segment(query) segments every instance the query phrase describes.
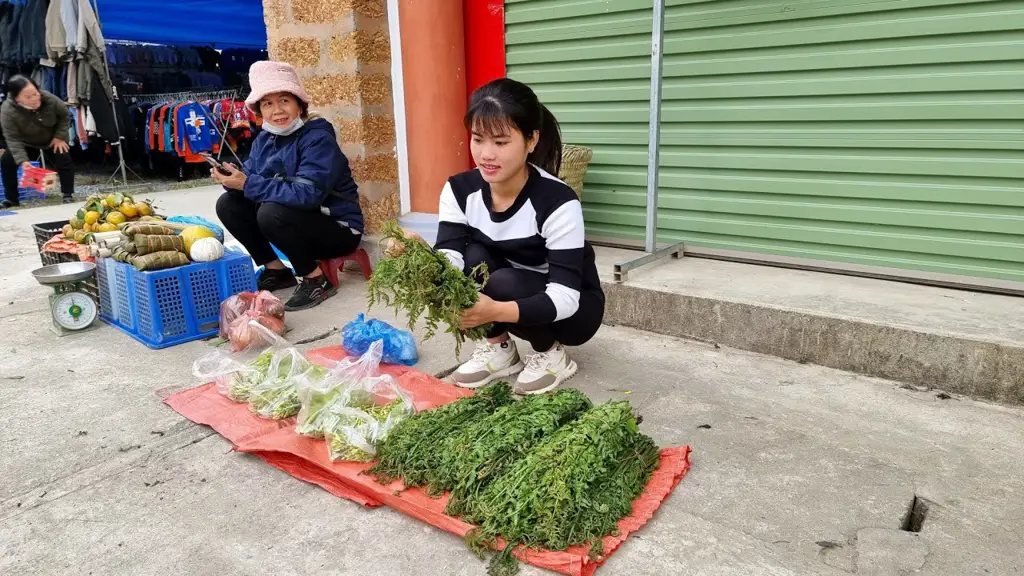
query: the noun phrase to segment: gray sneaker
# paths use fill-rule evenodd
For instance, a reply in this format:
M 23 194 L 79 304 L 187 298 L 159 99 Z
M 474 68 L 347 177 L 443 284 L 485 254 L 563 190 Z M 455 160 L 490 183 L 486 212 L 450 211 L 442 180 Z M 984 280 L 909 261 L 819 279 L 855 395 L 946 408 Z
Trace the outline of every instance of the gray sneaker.
M 481 387 L 493 381 L 513 376 L 523 370 L 523 364 L 520 359 L 515 343 L 511 339 L 499 344 L 492 344 L 485 341 L 477 345 L 471 359 L 459 367 L 451 376 L 452 381 L 460 387 L 473 389 Z
M 536 354 L 530 358 L 524 370 L 520 373 L 515 386 L 515 393 L 522 395 L 540 394 L 552 390 L 575 375 L 578 370 L 577 364 L 569 358 L 564 348 L 560 344 L 556 344 L 552 349 L 546 352 Z

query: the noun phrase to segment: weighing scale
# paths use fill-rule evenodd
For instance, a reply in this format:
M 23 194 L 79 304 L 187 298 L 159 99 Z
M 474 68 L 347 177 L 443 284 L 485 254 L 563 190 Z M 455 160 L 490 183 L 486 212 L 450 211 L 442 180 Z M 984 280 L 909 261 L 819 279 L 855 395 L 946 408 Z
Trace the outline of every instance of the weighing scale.
M 44 266 L 31 273 L 41 285 L 53 287 L 53 292 L 49 297 L 53 331 L 59 336 L 77 333 L 95 327 L 99 311 L 98 303 L 88 294 L 83 291 L 82 282 L 95 274 L 96 264 L 89 262 L 70 262 Z

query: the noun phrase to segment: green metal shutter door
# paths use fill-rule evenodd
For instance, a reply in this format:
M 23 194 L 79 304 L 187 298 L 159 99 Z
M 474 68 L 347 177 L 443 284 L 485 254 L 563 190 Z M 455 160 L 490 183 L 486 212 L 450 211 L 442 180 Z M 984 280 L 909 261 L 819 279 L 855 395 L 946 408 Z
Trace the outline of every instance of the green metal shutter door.
M 1016 290 L 1024 280 L 1024 2 L 963 0 L 789 0 L 669 0 L 666 12 L 659 213 L 659 240 L 684 240 L 689 248 L 831 262 L 932 274 L 967 276 Z M 645 153 L 639 128 L 625 145 L 606 144 L 601 150 L 602 183 L 607 189 L 611 163 L 642 163 Z M 630 188 L 600 194 L 600 200 L 627 206 L 631 234 L 638 239 L 645 197 L 639 180 L 629 179 Z
M 601 239 L 642 238 L 644 234 L 644 202 L 646 182 L 651 60 L 652 0 L 505 0 L 507 76 L 529 84 L 560 121 L 564 143 L 589 146 L 595 152 L 585 180 L 583 200 L 588 237 Z

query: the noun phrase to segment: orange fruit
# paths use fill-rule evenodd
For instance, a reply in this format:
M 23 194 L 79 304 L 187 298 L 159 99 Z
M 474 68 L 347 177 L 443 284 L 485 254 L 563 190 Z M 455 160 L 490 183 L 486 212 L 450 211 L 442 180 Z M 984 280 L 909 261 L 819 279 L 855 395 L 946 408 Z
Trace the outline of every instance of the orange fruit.
M 128 218 L 133 218 L 138 215 L 138 211 L 135 205 L 127 202 L 123 202 L 118 209 L 118 210 Z

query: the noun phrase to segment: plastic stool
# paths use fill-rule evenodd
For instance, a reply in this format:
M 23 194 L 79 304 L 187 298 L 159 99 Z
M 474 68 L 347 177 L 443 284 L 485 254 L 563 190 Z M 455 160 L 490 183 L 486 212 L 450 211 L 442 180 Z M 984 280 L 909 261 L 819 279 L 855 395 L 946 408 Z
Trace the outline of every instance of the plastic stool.
M 340 282 L 338 271 L 344 269 L 345 261 L 351 261 L 356 262 L 362 271 L 365 279 L 369 279 L 372 272 L 368 254 L 364 248 L 359 248 L 349 255 L 328 260 L 323 260 L 319 261 L 319 269 L 326 275 L 332 286 L 338 287 Z

